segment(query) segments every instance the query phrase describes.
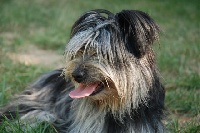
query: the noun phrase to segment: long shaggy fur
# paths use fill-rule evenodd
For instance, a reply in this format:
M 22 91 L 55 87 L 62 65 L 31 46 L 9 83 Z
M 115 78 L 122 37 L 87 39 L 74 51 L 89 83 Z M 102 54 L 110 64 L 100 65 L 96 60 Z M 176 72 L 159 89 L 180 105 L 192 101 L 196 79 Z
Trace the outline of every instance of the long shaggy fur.
M 15 101 L 4 107 L 0 111 L 2 115 L 1 121 L 5 115 L 8 118 L 15 117 L 17 112 L 21 121 L 26 121 L 33 125 L 37 122 L 41 122 L 46 121 L 52 123 L 59 132 L 72 133 L 145 133 L 164 132 L 164 128 L 162 122 L 164 103 L 164 89 L 160 81 L 159 76 L 155 62 L 154 54 L 152 46 L 155 40 L 158 40 L 159 28 L 152 18 L 144 12 L 133 10 L 124 10 L 116 14 L 114 14 L 106 10 L 92 10 L 82 15 L 75 23 L 72 28 L 70 40 L 66 47 L 65 53 L 66 61 L 66 66 L 62 69 L 50 72 L 42 76 L 17 97 Z M 96 85 L 96 90 L 88 96 L 74 98 L 71 92 L 76 88 L 82 86 L 85 88 Z M 68 97 L 70 93 L 72 98 Z

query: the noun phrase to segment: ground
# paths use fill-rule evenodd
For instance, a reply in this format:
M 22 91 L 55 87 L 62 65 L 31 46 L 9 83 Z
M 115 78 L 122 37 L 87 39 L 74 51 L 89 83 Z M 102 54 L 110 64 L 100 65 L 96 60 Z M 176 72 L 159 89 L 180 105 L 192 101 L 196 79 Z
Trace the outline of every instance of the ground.
M 20 49 L 20 50 L 14 53 L 13 52 L 5 54 L 14 62 L 17 63 L 21 63 L 25 65 L 39 65 L 44 67 L 48 67 L 50 66 L 52 68 L 60 68 L 64 67 L 64 56 L 61 55 L 51 50 L 45 50 L 41 49 L 34 45 L 28 45 L 26 46 Z

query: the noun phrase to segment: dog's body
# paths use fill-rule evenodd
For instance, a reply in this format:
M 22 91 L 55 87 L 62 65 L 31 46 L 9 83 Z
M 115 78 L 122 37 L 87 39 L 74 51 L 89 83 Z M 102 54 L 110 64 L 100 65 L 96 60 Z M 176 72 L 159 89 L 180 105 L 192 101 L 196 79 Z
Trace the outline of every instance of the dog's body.
M 35 124 L 35 119 L 40 122 L 47 121 L 53 124 L 57 130 L 61 132 L 72 133 L 127 133 L 165 132 L 161 120 L 163 115 L 164 101 L 164 89 L 160 81 L 158 72 L 155 63 L 154 54 L 152 48 L 152 44 L 158 37 L 159 28 L 153 20 L 146 14 L 142 12 L 133 10 L 125 10 L 115 15 L 105 10 L 94 10 L 86 13 L 78 19 L 72 28 L 71 34 L 71 38 L 66 48 L 66 68 L 53 71 L 46 74 L 41 77 L 16 98 L 17 100 L 9 105 L 1 109 L 0 112 L 2 115 L 1 119 L 5 116 L 8 118 L 15 117 L 17 109 L 20 120 L 27 121 L 31 124 Z

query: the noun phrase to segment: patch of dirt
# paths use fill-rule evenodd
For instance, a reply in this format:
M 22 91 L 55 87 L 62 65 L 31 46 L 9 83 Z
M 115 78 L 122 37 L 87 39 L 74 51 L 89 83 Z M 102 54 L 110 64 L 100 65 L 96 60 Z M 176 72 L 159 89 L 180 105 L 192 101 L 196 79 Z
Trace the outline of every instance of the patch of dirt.
M 59 68 L 64 67 L 64 59 L 63 55 L 60 55 L 52 51 L 48 50 L 44 50 L 40 49 L 37 47 L 33 45 L 28 45 L 20 49 L 18 53 L 7 53 L 7 56 L 14 62 L 18 62 L 27 65 L 38 65 L 51 68 Z
M 4 43 L 8 45 L 11 45 L 13 41 L 17 36 L 18 38 L 18 35 L 17 34 L 13 32 L 14 33 L 8 32 L 3 32 L 5 33 L 0 33 L 0 35 L 3 39 L 4 37 Z

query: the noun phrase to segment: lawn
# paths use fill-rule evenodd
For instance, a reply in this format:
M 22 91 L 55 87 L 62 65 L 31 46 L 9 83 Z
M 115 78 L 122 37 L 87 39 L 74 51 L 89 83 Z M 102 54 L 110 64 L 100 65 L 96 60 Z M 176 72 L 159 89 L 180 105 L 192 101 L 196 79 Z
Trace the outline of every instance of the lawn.
M 153 0 L 149 1 L 145 0 L 103 0 L 99 1 L 89 0 L 57 0 L 36 0 L 32 1 L 24 0 L 0 0 L 0 74 L 0 105 L 5 104 L 12 95 L 20 92 L 32 81 L 39 75 L 52 69 L 52 66 L 36 65 L 29 65 L 13 61 L 8 57 L 9 53 L 20 53 L 21 50 L 28 45 L 34 45 L 43 50 L 50 50 L 58 54 L 62 55 L 66 44 L 69 38 L 70 28 L 76 19 L 84 12 L 93 9 L 98 9 L 100 8 L 107 9 L 115 13 L 120 11 L 123 9 L 135 9 L 144 11 L 154 18 L 155 20 L 160 26 L 162 31 L 159 44 L 153 46 L 156 53 L 157 59 L 158 67 L 162 76 L 163 83 L 166 89 L 166 98 L 165 102 L 166 112 L 166 118 L 164 122 L 169 131 L 173 133 L 196 133 L 200 132 L 200 12 L 199 14 L 200 5 L 198 0 L 180 0 L 182 1 L 174 0 Z M 42 127 L 50 127 L 49 133 L 55 131 L 52 126 L 43 124 L 36 129 L 26 129 L 30 132 L 46 132 L 46 128 Z M 13 132 L 24 132 L 17 126 L 17 122 L 15 125 L 11 125 Z M 0 125 L 0 132 L 5 132 L 5 125 Z

